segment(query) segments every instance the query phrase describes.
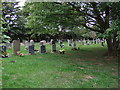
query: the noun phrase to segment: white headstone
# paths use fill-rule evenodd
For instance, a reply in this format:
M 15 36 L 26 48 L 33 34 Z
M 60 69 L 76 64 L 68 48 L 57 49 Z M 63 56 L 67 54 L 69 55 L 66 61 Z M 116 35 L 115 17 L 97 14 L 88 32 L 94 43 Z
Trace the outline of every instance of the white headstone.
M 32 40 L 30 40 L 30 46 L 34 45 L 34 41 Z
M 28 41 L 25 41 L 25 49 L 29 49 L 28 48 L 30 44 Z

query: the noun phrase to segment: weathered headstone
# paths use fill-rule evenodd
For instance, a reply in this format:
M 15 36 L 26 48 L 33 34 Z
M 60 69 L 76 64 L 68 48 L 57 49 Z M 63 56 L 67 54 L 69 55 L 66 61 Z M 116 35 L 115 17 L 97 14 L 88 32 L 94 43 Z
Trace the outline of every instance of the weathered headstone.
M 40 41 L 40 53 L 42 54 L 46 53 L 46 48 L 44 44 L 44 41 Z
M 56 47 L 55 40 L 53 40 L 52 43 L 52 52 L 56 52 Z
M 73 47 L 76 48 L 76 40 L 74 40 L 73 43 Z
M 44 45 L 46 44 L 46 40 L 42 40 Z
M 68 39 L 68 46 L 72 46 L 72 41 Z
M 17 55 L 17 52 L 20 51 L 20 40 L 14 40 L 13 42 L 13 46 L 14 54 Z
M 97 38 L 96 40 L 96 44 L 98 44 L 99 40 Z
M 62 39 L 60 42 L 60 48 L 63 48 L 64 45 Z
M 27 51 L 30 44 L 28 41 L 25 41 L 25 48 Z
M 102 39 L 101 41 L 101 45 L 103 48 L 104 44 L 104 39 Z
M 28 48 L 29 54 L 33 55 L 34 53 L 34 41 L 32 40 L 30 40 L 30 44 Z
M 23 40 L 22 44 L 23 43 L 25 45 L 26 40 Z
M 94 42 L 94 44 L 97 44 L 97 39 L 95 39 Z
M 53 39 L 50 40 L 50 45 L 52 45 L 52 43 Z
M 92 41 L 92 44 L 94 44 L 94 38 Z

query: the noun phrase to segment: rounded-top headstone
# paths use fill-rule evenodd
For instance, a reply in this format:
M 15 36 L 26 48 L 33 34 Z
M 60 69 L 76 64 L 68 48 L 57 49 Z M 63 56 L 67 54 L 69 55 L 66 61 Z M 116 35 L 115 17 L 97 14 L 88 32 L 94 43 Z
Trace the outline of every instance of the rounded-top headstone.
M 30 46 L 34 45 L 34 41 L 32 40 L 30 40 Z

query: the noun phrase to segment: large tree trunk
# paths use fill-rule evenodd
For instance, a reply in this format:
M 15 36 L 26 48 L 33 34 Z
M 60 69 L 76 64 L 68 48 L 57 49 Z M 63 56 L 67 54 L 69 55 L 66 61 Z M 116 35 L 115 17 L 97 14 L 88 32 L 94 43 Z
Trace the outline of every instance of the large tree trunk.
M 112 40 L 111 35 L 107 40 L 108 53 L 108 56 L 117 56 L 118 54 L 117 49 L 119 45 L 119 42 L 115 40 L 117 39 L 113 38 Z

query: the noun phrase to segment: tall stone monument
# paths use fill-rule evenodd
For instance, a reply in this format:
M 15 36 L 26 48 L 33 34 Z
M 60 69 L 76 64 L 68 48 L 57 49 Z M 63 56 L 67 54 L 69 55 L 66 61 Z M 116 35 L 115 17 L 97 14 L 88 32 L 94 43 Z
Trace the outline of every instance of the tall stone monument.
M 20 51 L 20 40 L 14 40 L 13 43 L 13 51 L 16 56 L 17 54 L 17 52 Z

